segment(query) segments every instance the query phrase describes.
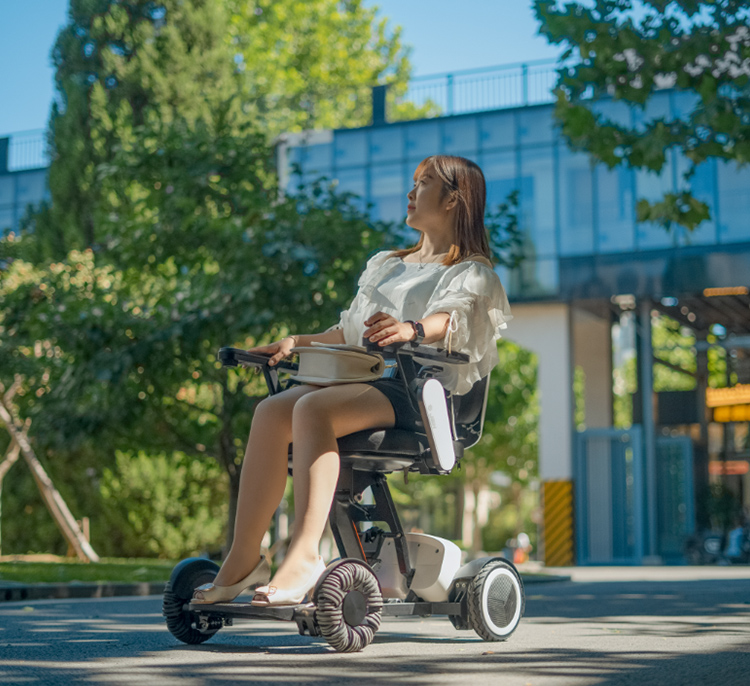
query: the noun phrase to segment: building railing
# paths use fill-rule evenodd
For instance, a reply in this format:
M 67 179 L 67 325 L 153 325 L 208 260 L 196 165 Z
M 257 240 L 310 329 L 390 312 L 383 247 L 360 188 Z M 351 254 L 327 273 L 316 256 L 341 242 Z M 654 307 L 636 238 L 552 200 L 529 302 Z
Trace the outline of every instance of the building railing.
M 556 61 L 551 59 L 453 72 L 412 78 L 404 99 L 418 106 L 432 104 L 438 108 L 440 115 L 447 116 L 478 111 L 518 107 L 553 102 L 552 90 L 557 82 Z
M 49 163 L 46 141 L 46 134 L 45 130 L 40 129 L 15 133 L 0 138 L 0 173 L 47 167 Z
M 521 63 L 445 73 L 411 78 L 406 95 L 400 100 L 411 102 L 418 106 L 432 105 L 432 115 L 446 116 L 487 110 L 513 108 L 552 102 L 553 98 L 552 90 L 557 80 L 556 60 L 538 60 Z M 10 134 L 5 137 L 0 136 L 0 173 L 45 167 L 49 165 L 45 130 L 34 130 Z M 392 120 L 400 119 L 391 113 Z

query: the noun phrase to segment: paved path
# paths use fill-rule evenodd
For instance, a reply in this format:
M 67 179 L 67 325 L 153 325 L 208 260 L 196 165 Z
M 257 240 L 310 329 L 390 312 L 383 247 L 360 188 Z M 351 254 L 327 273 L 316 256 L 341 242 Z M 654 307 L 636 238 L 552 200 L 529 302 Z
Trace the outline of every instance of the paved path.
M 322 639 L 298 636 L 292 623 L 244 623 L 223 630 L 207 643 L 197 647 L 180 645 L 164 628 L 158 597 L 17 603 L 0 604 L 0 684 L 136 684 L 193 686 L 235 684 L 405 684 L 500 684 L 511 686 L 623 686 L 691 686 L 695 685 L 746 686 L 750 683 L 750 570 L 738 568 L 706 570 L 691 575 L 682 568 L 678 574 L 668 569 L 585 570 L 581 581 L 529 585 L 526 617 L 507 643 L 484 643 L 471 632 L 456 632 L 445 618 L 386 620 L 374 641 L 362 654 L 335 654 Z

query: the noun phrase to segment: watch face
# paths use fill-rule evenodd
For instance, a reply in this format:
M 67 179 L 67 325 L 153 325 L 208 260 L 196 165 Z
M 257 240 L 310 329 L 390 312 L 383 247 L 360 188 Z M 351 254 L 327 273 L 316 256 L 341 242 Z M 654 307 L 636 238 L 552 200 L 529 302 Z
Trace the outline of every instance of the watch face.
M 423 326 L 420 322 L 415 322 L 414 325 L 417 334 L 415 342 L 419 344 L 424 339 L 425 333 Z

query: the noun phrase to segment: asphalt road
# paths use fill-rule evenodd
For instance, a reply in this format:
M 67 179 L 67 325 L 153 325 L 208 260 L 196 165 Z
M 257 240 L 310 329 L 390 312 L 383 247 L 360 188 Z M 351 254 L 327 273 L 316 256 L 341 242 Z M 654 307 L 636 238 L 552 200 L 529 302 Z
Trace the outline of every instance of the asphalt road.
M 323 639 L 298 636 L 292 623 L 268 622 L 243 623 L 224 629 L 202 646 L 186 646 L 176 641 L 163 626 L 159 597 L 10 603 L 0 605 L 0 684 L 134 684 L 196 686 L 207 684 L 368 684 L 501 684 L 510 686 L 619 685 L 750 686 L 750 568 L 711 578 L 690 578 L 690 574 L 642 574 L 632 569 L 624 576 L 586 571 L 581 581 L 527 585 L 527 614 L 515 634 L 506 643 L 485 643 L 471 632 L 458 632 L 443 618 L 386 620 L 370 646 L 358 654 L 335 654 Z

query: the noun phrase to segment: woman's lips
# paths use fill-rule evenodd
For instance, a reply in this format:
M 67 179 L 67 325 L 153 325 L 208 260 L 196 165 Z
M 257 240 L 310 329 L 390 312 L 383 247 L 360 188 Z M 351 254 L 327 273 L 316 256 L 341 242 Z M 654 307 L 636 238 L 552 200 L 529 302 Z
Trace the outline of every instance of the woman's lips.
M 408 205 L 407 208 L 407 212 L 410 211 L 414 211 L 412 210 L 416 209 L 414 205 Z

